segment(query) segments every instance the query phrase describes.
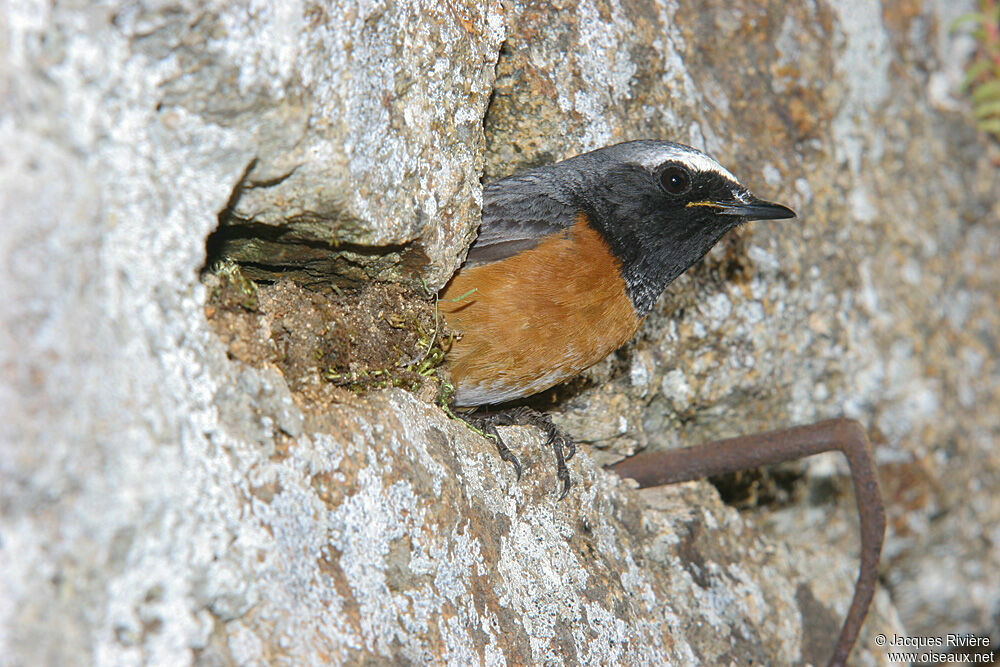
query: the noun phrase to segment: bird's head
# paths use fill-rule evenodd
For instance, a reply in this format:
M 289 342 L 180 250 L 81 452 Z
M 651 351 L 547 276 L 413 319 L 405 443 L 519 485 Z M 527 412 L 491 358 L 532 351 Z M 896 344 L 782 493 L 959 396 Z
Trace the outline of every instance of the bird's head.
M 748 221 L 792 218 L 796 214 L 787 207 L 757 198 L 726 169 L 705 153 L 681 144 L 659 141 L 633 141 L 594 151 L 562 163 L 577 172 L 572 180 L 574 198 L 622 262 L 622 273 L 637 311 L 645 315 L 667 284 L 700 259 L 730 230 Z

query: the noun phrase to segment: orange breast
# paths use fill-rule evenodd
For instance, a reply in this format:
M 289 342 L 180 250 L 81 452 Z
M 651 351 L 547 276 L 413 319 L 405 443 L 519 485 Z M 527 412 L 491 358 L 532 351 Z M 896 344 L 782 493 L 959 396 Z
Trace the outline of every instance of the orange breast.
M 448 362 L 456 388 L 455 405 L 464 406 L 503 402 L 540 392 L 572 377 L 597 362 L 630 339 L 640 324 L 620 273 L 620 262 L 612 255 L 606 243 L 580 213 L 575 224 L 566 231 L 544 239 L 538 246 L 503 260 L 460 270 L 448 285 L 439 306 L 451 329 L 462 334 L 449 353 Z M 472 290 L 476 291 L 457 302 L 448 302 Z

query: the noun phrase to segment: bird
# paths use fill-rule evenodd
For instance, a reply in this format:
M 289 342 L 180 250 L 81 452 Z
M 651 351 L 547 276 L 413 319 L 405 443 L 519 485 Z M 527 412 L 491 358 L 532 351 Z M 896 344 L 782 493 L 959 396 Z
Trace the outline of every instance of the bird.
M 471 409 L 517 401 L 566 381 L 599 361 L 633 337 L 665 288 L 686 270 L 701 260 L 728 232 L 750 221 L 795 218 L 796 214 L 786 206 L 758 198 L 715 159 L 692 147 L 674 142 L 642 140 L 616 144 L 549 165 L 530 169 L 485 185 L 481 226 L 463 264 L 445 287 L 438 304 L 451 330 L 459 335 L 447 357 L 456 407 Z M 828 665 L 845 665 L 874 594 L 886 520 L 871 446 L 863 426 L 851 420 L 835 419 L 815 424 L 713 442 L 694 447 L 638 454 L 608 468 L 645 486 L 674 483 L 838 449 L 848 457 L 858 505 L 862 539 L 861 564 L 853 598 Z M 548 417 L 522 405 L 474 417 L 475 412 L 463 417 L 494 439 L 502 459 L 512 464 L 520 477 L 521 467 L 496 430 L 496 425 L 528 423 L 543 427 L 553 447 L 562 484 L 561 499 L 570 491 L 567 463 L 576 446 Z
M 574 377 L 632 339 L 665 287 L 704 256 L 728 232 L 752 220 L 776 220 L 796 217 L 789 207 L 757 197 L 713 157 L 693 147 L 669 141 L 636 140 L 597 149 L 553 164 L 528 169 L 484 186 L 482 223 L 462 265 L 445 287 L 439 301 L 440 313 L 457 337 L 445 361 L 454 388 L 453 405 L 458 408 L 502 405 L 534 395 Z M 496 441 L 502 457 L 520 470 L 516 457 L 507 449 L 494 428 L 495 424 L 534 423 L 544 428 L 554 444 L 564 496 L 570 485 L 564 459 L 571 458 L 575 446 L 553 426 L 550 419 L 524 407 L 478 421 Z

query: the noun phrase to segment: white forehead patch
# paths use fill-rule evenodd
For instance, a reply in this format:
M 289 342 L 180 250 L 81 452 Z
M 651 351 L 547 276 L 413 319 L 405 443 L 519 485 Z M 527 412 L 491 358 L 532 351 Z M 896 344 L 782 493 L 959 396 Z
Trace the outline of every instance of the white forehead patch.
M 711 157 L 695 149 L 683 146 L 668 146 L 660 147 L 655 151 L 646 154 L 642 164 L 646 169 L 651 171 L 666 161 L 676 161 L 686 165 L 694 172 L 714 172 L 735 183 L 740 184 L 735 176 Z

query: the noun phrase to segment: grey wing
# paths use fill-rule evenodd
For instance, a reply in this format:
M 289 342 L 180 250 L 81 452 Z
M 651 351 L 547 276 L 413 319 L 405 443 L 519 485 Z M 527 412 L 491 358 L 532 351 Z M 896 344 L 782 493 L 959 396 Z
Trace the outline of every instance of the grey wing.
M 578 213 L 578 209 L 564 188 L 555 185 L 555 175 L 552 169 L 543 167 L 512 176 L 487 185 L 484 189 L 484 202 L 481 226 L 478 237 L 469 250 L 466 266 L 474 266 L 502 260 L 537 245 L 542 239 L 572 226 Z

